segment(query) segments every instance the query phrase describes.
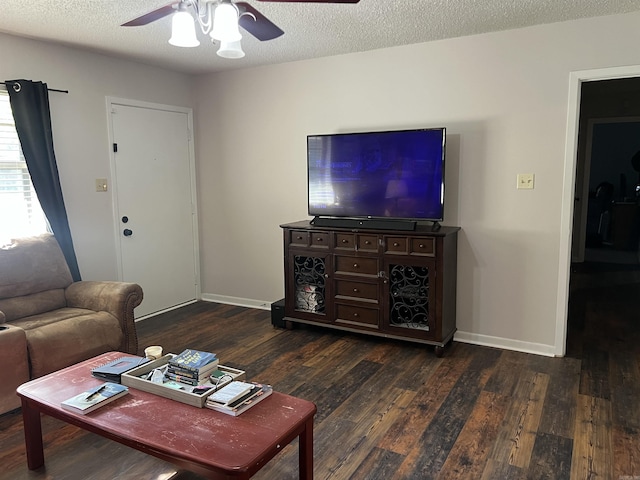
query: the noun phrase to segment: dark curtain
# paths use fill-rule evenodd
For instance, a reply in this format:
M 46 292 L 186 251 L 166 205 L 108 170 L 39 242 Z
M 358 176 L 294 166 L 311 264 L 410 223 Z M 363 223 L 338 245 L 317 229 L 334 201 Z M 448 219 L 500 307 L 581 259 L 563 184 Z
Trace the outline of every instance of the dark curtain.
M 20 79 L 5 81 L 9 95 L 16 128 L 30 176 L 42 208 L 65 257 L 74 281 L 81 279 L 70 230 L 62 193 L 54 150 L 50 114 L 48 91 L 47 85 L 42 82 L 35 82 Z

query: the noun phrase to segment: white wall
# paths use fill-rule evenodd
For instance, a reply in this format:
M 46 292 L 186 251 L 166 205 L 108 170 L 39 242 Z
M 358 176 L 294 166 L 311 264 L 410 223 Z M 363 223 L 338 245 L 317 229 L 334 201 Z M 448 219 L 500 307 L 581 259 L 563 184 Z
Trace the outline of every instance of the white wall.
M 445 225 L 461 225 L 458 254 L 458 339 L 550 354 L 562 351 L 556 339 L 556 310 L 562 302 L 562 273 L 561 207 L 566 188 L 563 181 L 567 135 L 569 76 L 571 71 L 640 64 L 640 13 L 537 26 L 536 27 L 198 77 L 195 82 L 196 154 L 198 159 L 202 276 L 202 290 L 210 297 L 269 303 L 283 297 L 283 245 L 279 224 L 306 218 L 306 170 L 305 143 L 307 134 L 436 126 L 448 127 Z M 535 173 L 535 190 L 516 190 L 517 173 Z
M 84 279 L 117 280 L 117 272 L 112 202 L 110 194 L 95 192 L 95 178 L 106 178 L 110 181 L 110 172 L 106 97 L 111 96 L 185 107 L 191 107 L 190 77 L 183 75 L 131 62 L 37 41 L 0 34 L 0 81 L 22 78 L 43 81 L 51 88 L 69 90 L 69 94 L 49 92 L 55 150 L 62 187 L 80 270 Z

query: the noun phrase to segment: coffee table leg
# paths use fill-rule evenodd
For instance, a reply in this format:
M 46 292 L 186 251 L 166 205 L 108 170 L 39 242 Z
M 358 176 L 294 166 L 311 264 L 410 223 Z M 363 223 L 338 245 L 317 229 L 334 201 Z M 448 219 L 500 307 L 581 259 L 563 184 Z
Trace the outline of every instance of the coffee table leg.
M 22 410 L 24 429 L 26 451 L 28 468 L 34 470 L 40 467 L 44 464 L 44 455 L 42 434 L 41 419 L 39 411 L 30 407 L 28 402 L 22 398 Z
M 306 421 L 304 432 L 303 430 L 299 437 L 299 476 L 300 480 L 313 480 L 313 417 L 312 417 Z

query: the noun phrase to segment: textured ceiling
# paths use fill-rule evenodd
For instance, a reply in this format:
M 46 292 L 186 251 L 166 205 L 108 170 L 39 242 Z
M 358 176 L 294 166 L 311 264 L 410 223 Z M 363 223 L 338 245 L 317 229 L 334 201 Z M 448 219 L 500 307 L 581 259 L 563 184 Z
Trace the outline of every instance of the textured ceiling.
M 362 0 L 357 4 L 275 3 L 253 0 L 246 0 L 286 33 L 275 40 L 260 42 L 244 31 L 242 43 L 246 56 L 238 60 L 220 58 L 216 54 L 216 48 L 200 34 L 201 46 L 190 49 L 173 47 L 167 43 L 171 27 L 170 16 L 143 27 L 120 27 L 122 23 L 167 4 L 171 0 L 0 0 L 0 32 L 56 42 L 183 72 L 195 74 L 285 62 L 429 41 L 575 19 L 636 11 L 640 11 L 640 0 Z

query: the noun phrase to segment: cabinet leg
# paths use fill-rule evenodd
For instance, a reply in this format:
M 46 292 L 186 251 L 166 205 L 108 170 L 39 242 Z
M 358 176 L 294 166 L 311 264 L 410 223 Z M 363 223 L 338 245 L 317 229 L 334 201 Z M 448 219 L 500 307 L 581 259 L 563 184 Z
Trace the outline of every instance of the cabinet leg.
M 288 330 L 292 330 L 294 327 L 294 323 L 290 321 L 286 320 L 285 321 L 285 328 Z
M 440 358 L 443 357 L 444 353 L 444 346 L 435 346 L 435 353 L 436 357 Z

